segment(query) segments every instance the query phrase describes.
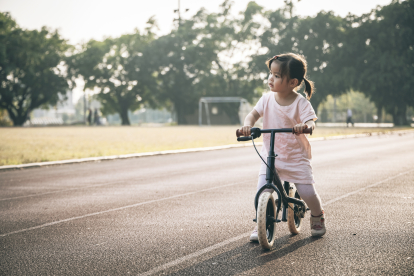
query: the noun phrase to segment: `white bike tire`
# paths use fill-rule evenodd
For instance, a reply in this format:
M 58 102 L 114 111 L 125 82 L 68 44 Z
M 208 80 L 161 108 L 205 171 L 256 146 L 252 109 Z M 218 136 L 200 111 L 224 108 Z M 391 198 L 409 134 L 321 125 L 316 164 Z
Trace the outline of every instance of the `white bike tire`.
M 295 235 L 300 233 L 302 222 L 302 218 L 295 216 L 294 210 L 291 210 L 295 207 L 293 203 L 289 203 L 288 211 L 287 214 L 287 218 L 288 228 L 291 233 Z M 289 189 L 289 197 L 298 198 L 296 199 L 301 199 L 299 195 L 298 195 L 295 187 L 294 186 Z
M 276 236 L 276 222 L 270 222 L 272 223 L 267 222 L 267 216 L 272 216 L 275 220 L 276 216 L 276 207 L 274 199 L 271 193 L 267 192 L 264 192 L 260 195 L 257 209 L 258 239 L 261 246 L 265 249 L 270 250 L 273 246 Z

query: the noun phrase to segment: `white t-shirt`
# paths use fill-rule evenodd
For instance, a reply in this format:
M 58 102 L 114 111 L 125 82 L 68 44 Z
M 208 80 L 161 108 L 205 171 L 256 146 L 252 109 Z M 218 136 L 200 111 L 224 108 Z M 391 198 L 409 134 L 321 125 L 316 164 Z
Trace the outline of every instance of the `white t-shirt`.
M 315 183 L 310 162 L 312 157 L 311 152 L 311 146 L 306 135 L 301 135 L 297 136 L 291 133 L 276 133 L 274 151 L 278 155 L 275 159 L 275 165 L 277 172 L 282 180 L 300 184 L 311 184 Z M 287 106 L 280 106 L 275 99 L 275 92 L 269 92 L 262 96 L 254 108 L 263 118 L 263 129 L 287 128 L 291 128 L 300 123 L 304 123 L 310 120 L 316 121 L 317 117 L 313 108 L 308 100 L 299 94 L 291 105 Z M 270 133 L 268 134 L 263 134 L 263 146 L 261 150 L 261 156 L 267 162 L 270 143 Z M 262 163 L 259 174 L 266 174 L 266 165 Z

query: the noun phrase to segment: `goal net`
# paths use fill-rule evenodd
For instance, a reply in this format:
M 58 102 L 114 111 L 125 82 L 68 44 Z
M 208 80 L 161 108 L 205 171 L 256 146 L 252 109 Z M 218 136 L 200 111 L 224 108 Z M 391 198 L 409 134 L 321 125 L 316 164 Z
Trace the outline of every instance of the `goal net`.
M 238 114 L 239 122 L 242 126 L 245 116 L 253 109 L 249 103 L 246 99 L 239 97 L 202 97 L 199 101 L 199 124 L 201 127 L 203 119 L 203 113 L 205 114 L 207 125 L 211 125 L 211 116 L 210 112 L 214 114 L 218 112 L 216 107 L 210 108 L 212 104 L 237 103 L 239 104 Z M 204 113 L 203 110 L 203 105 L 204 107 Z

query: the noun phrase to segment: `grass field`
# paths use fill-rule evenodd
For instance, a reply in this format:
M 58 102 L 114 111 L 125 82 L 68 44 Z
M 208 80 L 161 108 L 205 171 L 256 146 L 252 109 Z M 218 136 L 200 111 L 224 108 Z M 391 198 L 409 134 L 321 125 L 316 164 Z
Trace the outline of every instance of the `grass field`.
M 105 127 L 45 127 L 23 128 L 0 128 L 0 165 L 14 165 L 27 163 L 62 160 L 91 157 L 169 150 L 224 145 L 237 143 L 235 135 L 236 126 L 220 126 L 208 127 L 186 126 L 140 127 L 136 126 L 128 127 L 115 126 Z M 317 127 L 312 137 L 321 137 L 372 132 L 386 132 L 392 130 L 399 130 L 408 128 L 335 128 Z

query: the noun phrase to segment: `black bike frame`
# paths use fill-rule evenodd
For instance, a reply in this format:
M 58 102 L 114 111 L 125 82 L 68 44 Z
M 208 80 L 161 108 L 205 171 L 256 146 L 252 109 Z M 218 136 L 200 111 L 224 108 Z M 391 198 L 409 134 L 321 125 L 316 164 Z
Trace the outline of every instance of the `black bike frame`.
M 260 135 L 260 133 L 270 133 L 271 136 L 269 153 L 267 159 L 266 179 L 267 183 L 262 187 L 258 191 L 255 197 L 255 202 L 256 215 L 259 197 L 263 190 L 268 189 L 272 189 L 278 194 L 277 207 L 276 220 L 283 201 L 283 206 L 282 221 L 287 221 L 287 213 L 288 203 L 292 203 L 301 206 L 306 209 L 305 203 L 301 200 L 294 198 L 288 196 L 289 191 L 290 187 L 289 182 L 284 182 L 283 186 L 280 179 L 275 169 L 275 159 L 277 156 L 274 151 L 274 142 L 276 133 L 284 132 L 288 132 L 292 133 L 293 130 L 291 128 L 281 129 L 263 129 L 261 130 L 257 128 L 253 129 L 252 127 L 252 139 L 258 138 Z M 254 221 L 256 221 L 257 217 L 256 218 Z

